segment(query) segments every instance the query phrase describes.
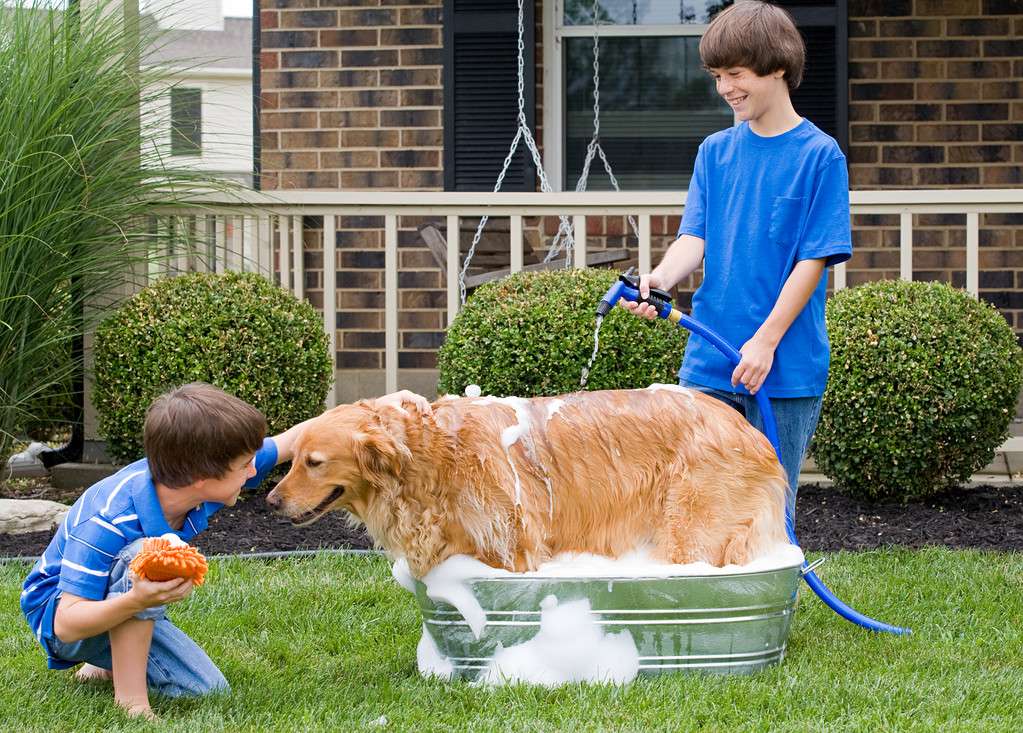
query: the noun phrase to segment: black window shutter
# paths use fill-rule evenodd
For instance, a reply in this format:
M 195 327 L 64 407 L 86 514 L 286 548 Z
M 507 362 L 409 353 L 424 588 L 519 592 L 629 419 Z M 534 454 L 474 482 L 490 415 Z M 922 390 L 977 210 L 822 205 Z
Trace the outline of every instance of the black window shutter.
M 444 43 L 443 64 L 444 108 L 444 187 L 450 191 L 489 191 L 493 189 L 517 129 L 518 99 L 517 81 L 518 21 L 516 0 L 444 0 L 443 11 Z M 532 0 L 526 0 L 524 8 L 524 77 L 525 111 L 527 123 L 535 135 L 535 26 Z M 535 191 L 535 169 L 523 139 L 519 144 L 502 186 L 505 191 Z
M 848 99 L 847 0 L 839 0 L 829 3 L 818 0 L 785 0 L 776 3 L 789 11 L 804 38 L 807 54 L 802 84 L 791 96 L 796 112 L 809 119 L 822 130 L 835 138 L 844 152 L 848 150 Z

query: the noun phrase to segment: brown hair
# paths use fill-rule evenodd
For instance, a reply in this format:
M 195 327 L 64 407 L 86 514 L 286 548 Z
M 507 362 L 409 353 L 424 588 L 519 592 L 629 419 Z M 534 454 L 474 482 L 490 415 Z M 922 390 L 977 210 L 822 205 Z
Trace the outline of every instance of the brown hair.
M 782 68 L 790 92 L 801 84 L 805 59 L 805 44 L 790 14 L 783 8 L 755 0 L 743 0 L 727 8 L 714 17 L 698 45 L 701 59 L 706 68 L 724 68 L 738 66 L 749 68 L 759 76 L 765 76 Z
M 232 462 L 244 455 L 259 451 L 267 431 L 266 419 L 260 411 L 240 399 L 206 383 L 196 382 L 169 391 L 154 400 L 147 411 L 144 427 L 144 446 L 153 480 L 170 488 L 180 488 L 202 478 L 220 478 L 229 470 Z

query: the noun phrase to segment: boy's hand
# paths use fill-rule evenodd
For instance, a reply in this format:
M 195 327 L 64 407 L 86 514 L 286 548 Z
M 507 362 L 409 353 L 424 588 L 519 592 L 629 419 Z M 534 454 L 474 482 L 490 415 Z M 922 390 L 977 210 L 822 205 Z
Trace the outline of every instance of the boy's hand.
M 771 369 L 775 347 L 755 337 L 745 343 L 740 350 L 741 360 L 734 370 L 731 377 L 731 383 L 733 387 L 740 383 L 753 395 L 761 388 Z
M 404 403 L 412 403 L 419 412 L 423 414 L 432 414 L 432 409 L 430 403 L 422 396 L 408 390 L 401 390 L 375 399 L 377 404 L 397 407 L 402 408 Z
M 192 592 L 193 586 L 191 579 L 179 578 L 160 582 L 147 580 L 130 571 L 132 586 L 129 593 L 142 608 L 148 608 L 177 602 L 184 599 Z
M 657 309 L 648 303 L 636 303 L 623 298 L 618 301 L 621 306 L 635 315 L 652 320 L 657 319 Z M 640 296 L 647 299 L 651 288 L 667 289 L 666 285 L 656 273 L 648 273 L 640 276 L 639 287 Z

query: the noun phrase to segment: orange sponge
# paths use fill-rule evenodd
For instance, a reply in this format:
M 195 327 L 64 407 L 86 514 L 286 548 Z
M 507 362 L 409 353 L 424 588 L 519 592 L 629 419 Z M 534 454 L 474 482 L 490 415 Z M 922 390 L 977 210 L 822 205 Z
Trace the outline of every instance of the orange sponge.
M 208 569 L 205 557 L 195 548 L 187 544 L 175 545 L 165 538 L 155 537 L 143 540 L 143 548 L 131 562 L 130 567 L 136 574 L 149 580 L 161 582 L 183 577 L 191 579 L 196 587 L 202 585 Z

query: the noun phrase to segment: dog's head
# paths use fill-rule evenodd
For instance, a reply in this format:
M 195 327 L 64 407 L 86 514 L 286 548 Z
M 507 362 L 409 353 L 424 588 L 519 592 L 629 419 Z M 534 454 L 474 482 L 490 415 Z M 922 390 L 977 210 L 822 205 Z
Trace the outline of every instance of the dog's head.
M 294 525 L 309 525 L 328 512 L 343 509 L 364 522 L 369 507 L 387 487 L 395 485 L 411 458 L 406 442 L 405 412 L 399 408 L 378 406 L 370 402 L 364 401 L 350 405 L 342 405 L 326 412 L 309 423 L 295 442 L 292 466 L 288 473 L 267 497 L 267 503 L 278 513 L 290 518 Z

